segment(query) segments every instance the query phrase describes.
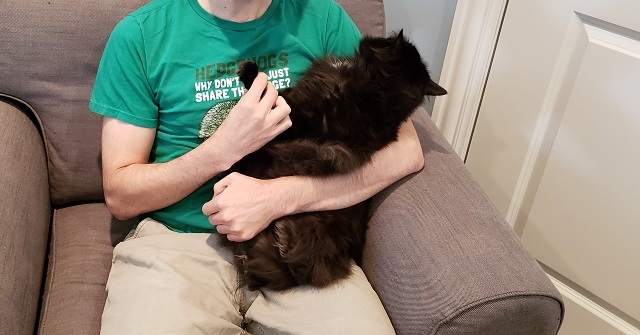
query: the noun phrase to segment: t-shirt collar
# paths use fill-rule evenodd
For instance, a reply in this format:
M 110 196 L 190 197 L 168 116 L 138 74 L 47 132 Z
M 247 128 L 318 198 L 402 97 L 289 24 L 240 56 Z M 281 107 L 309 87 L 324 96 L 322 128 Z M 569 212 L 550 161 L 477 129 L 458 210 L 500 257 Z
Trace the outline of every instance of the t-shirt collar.
M 273 0 L 264 14 L 257 19 L 241 23 L 225 20 L 217 17 L 211 14 L 202 8 L 198 2 L 198 0 L 188 0 L 195 12 L 201 17 L 208 22 L 224 29 L 236 31 L 245 31 L 254 29 L 262 25 L 270 19 L 276 12 L 281 0 Z

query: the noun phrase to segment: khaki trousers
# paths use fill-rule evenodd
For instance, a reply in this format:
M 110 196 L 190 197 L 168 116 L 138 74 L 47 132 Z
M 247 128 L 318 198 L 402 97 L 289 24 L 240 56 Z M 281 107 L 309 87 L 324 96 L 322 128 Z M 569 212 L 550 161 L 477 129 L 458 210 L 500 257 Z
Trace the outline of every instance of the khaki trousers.
M 220 236 L 216 234 L 175 233 L 162 224 L 151 219 L 144 219 L 126 239 L 114 248 L 112 267 L 107 284 L 108 296 L 103 313 L 101 335 L 222 334 L 395 334 L 388 317 L 379 299 L 360 268 L 353 264 L 353 276 L 327 288 L 300 287 L 284 292 L 262 291 L 250 291 L 238 287 L 238 279 L 231 252 L 219 244 Z

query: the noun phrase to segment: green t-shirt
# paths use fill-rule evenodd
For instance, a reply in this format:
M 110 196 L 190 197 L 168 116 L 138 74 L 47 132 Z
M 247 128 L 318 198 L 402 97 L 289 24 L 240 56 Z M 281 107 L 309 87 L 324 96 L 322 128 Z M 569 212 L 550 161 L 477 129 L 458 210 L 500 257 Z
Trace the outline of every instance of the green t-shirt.
M 142 127 L 156 128 L 156 137 L 150 156 L 150 163 L 160 163 L 172 160 L 195 148 L 211 135 L 244 91 L 236 73 L 238 63 L 247 58 L 255 61 L 278 89 L 290 87 L 313 60 L 327 54 L 352 55 L 361 37 L 355 25 L 338 4 L 331 0 L 273 0 L 266 12 L 258 19 L 244 23 L 236 23 L 216 18 L 204 10 L 196 0 L 155 0 L 124 18 L 114 29 L 103 54 L 89 106 L 96 113 Z M 217 176 L 178 203 L 146 215 L 165 224 L 173 230 L 184 232 L 211 232 L 215 231 L 201 211 L 202 205 L 213 197 L 213 184 L 222 177 Z

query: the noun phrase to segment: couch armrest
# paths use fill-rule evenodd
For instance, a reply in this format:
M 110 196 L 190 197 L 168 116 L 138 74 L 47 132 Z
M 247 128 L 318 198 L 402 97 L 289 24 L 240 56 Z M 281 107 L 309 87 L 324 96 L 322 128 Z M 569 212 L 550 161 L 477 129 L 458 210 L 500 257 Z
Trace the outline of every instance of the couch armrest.
M 404 179 L 374 197 L 363 263 L 363 268 L 386 308 L 398 334 L 533 334 L 556 334 L 563 315 L 563 305 L 560 295 L 533 257 L 524 249 L 517 236 L 471 176 L 462 162 L 439 132 L 424 110 L 420 110 L 414 114 L 413 120 L 420 137 L 425 157 L 425 166 L 422 171 Z
M 37 128 L 27 115 L 16 105 L 0 95 L 0 260 L 0 327 L 2 334 L 33 334 L 35 329 L 42 279 L 47 247 L 50 221 L 50 206 L 46 156 L 43 142 Z

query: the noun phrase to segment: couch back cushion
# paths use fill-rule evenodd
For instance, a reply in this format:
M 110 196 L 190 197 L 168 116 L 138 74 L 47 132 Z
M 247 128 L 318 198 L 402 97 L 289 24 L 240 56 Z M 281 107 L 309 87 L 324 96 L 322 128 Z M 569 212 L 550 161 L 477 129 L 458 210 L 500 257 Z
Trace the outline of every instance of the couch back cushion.
M 98 65 L 103 49 L 112 29 L 120 19 L 149 0 L 114 0 L 92 1 L 64 0 L 4 0 L 0 9 L 0 76 L 0 95 L 15 97 L 27 103 L 37 114 L 46 142 L 52 202 L 57 208 L 72 203 L 103 200 L 100 163 L 100 140 L 101 118 L 89 111 L 88 105 Z M 352 17 L 364 34 L 384 35 L 383 0 L 338 0 Z

